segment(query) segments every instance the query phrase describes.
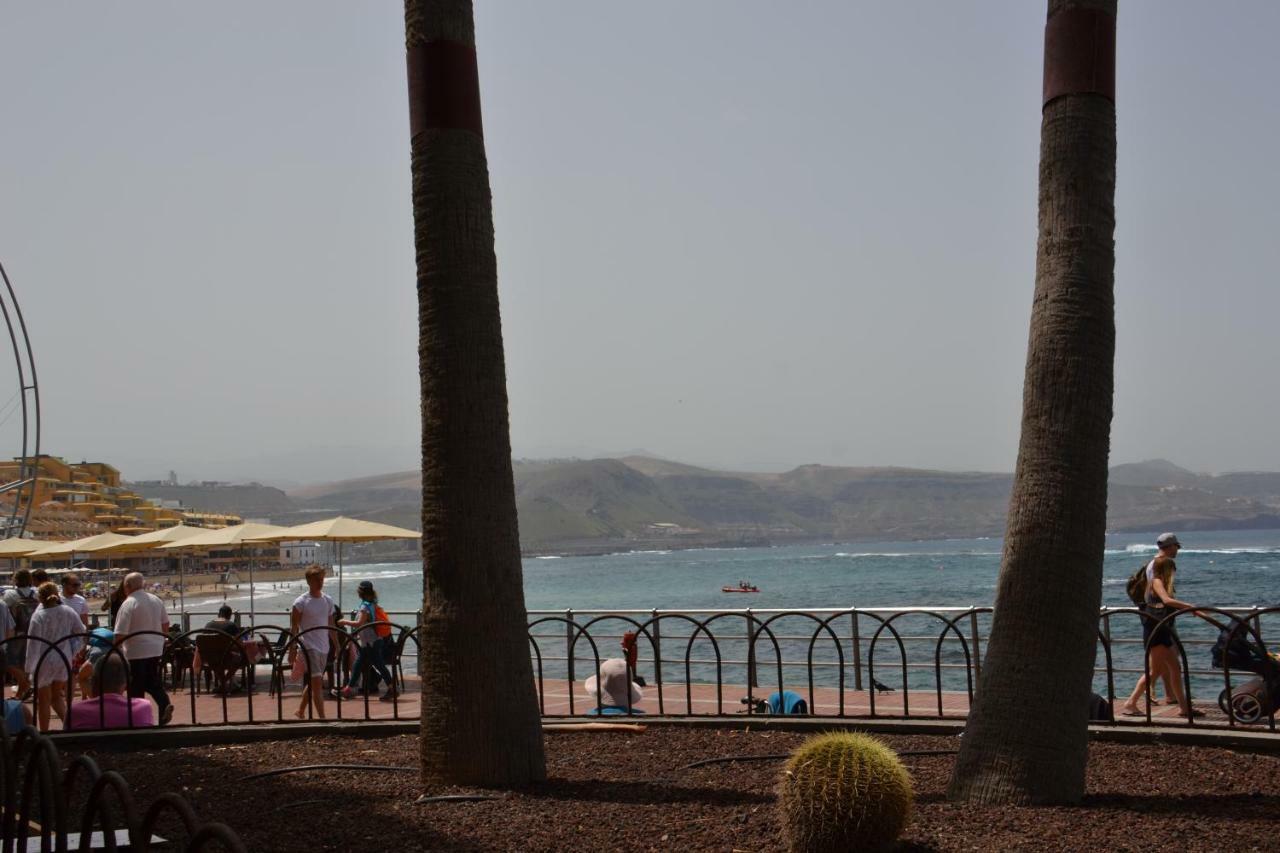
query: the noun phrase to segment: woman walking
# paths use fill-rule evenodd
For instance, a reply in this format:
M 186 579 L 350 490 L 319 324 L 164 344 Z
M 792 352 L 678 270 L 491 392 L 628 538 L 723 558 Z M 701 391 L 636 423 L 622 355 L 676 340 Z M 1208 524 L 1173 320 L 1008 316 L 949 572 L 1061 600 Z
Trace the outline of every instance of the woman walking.
M 1173 597 L 1175 558 L 1181 546 L 1175 534 L 1165 533 L 1157 538 L 1158 555 L 1146 566 L 1145 602 L 1141 607 L 1144 643 L 1148 651 L 1148 675 L 1141 676 L 1130 698 L 1122 705 L 1121 713 L 1126 716 L 1142 716 L 1145 712 L 1138 708 L 1137 703 L 1150 682 L 1163 679 L 1172 699 L 1179 705 L 1183 717 L 1204 717 L 1204 712 L 1194 708 L 1185 694 L 1178 652 L 1176 646 L 1177 635 L 1172 620 L 1164 622 L 1166 617 L 1181 609 L 1189 609 L 1193 606 Z
M 385 663 L 386 644 L 390 641 L 392 632 L 390 625 L 374 625 L 374 623 L 387 621 L 385 612 L 377 604 L 377 595 L 371 581 L 365 580 L 359 583 L 357 590 L 361 603 L 355 619 L 338 619 L 338 625 L 353 628 L 359 648 L 346 685 L 341 692 L 342 698 L 353 698 L 356 680 L 363 676 L 365 693 L 375 690 L 379 678 L 386 682 L 388 690 L 379 700 L 390 701 L 398 696 L 392 676 Z
M 37 726 L 41 732 L 49 730 L 51 709 L 62 720 L 66 719 L 67 686 L 72 674 L 72 659 L 85 630 L 77 611 L 62 603 L 57 585 L 47 581 L 36 589 L 41 606 L 32 615 L 28 628 L 25 667 L 35 689 Z

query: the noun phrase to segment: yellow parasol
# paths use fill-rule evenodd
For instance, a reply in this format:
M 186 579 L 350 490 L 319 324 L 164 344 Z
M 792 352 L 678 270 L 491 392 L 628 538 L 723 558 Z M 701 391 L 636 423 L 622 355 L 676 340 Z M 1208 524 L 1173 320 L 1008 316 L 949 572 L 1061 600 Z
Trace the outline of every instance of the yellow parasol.
M 218 548 L 241 547 L 277 541 L 270 537 L 286 529 L 278 526 L 256 523 L 245 523 L 223 528 L 211 529 L 192 536 L 157 546 L 159 550 L 167 550 L 187 549 L 206 552 Z M 253 624 L 256 616 L 256 607 L 253 574 L 253 562 L 249 561 L 250 581 L 250 598 L 251 602 L 250 623 Z
M 209 532 L 208 528 L 179 525 L 174 526 L 131 537 L 127 541 L 102 549 L 99 553 L 121 554 L 132 552 L 154 550 L 165 544 L 182 541 Z M 180 611 L 185 614 L 185 556 L 179 552 L 178 556 L 180 579 L 179 589 L 180 599 Z
M 133 537 L 125 536 L 114 533 L 107 532 L 70 541 L 52 542 L 43 543 L 43 547 L 30 552 L 26 556 L 31 559 L 41 560 L 61 556 L 69 556 L 78 553 L 93 553 L 101 550 L 105 550 L 117 544 L 130 541 Z
M 0 541 L 0 557 L 16 558 L 24 556 L 48 544 L 47 542 L 17 537 L 11 537 Z
M 338 605 L 341 610 L 343 593 L 342 580 L 343 568 L 341 544 L 348 542 L 361 542 L 399 539 L 422 538 L 420 532 L 385 524 L 339 516 L 333 518 L 282 529 L 279 533 L 266 537 L 269 541 L 313 540 L 334 542 L 338 544 Z

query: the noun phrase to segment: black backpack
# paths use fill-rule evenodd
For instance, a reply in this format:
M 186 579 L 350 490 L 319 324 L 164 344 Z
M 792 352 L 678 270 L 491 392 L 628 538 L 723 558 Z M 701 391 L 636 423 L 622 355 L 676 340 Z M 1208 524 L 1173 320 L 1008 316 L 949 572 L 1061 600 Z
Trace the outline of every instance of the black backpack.
M 31 618 L 40 603 L 33 589 L 26 597 L 16 588 L 14 591 L 18 601 L 10 606 L 10 612 L 13 618 L 15 636 L 27 634 Z
M 1141 606 L 1145 604 L 1145 598 L 1147 583 L 1146 573 L 1149 563 L 1144 563 L 1129 579 L 1126 585 L 1126 591 L 1131 601 L 1137 606 Z

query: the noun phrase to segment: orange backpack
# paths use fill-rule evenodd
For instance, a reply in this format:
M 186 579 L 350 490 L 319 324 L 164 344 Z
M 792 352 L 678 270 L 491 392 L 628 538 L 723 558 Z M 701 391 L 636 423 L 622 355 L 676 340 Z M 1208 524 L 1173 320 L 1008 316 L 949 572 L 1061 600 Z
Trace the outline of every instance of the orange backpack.
M 388 624 L 381 624 L 374 627 L 378 637 L 383 638 L 389 638 L 392 634 L 392 627 Z M 380 622 L 389 622 L 389 618 L 386 612 L 379 605 L 375 605 L 374 608 L 375 621 Z

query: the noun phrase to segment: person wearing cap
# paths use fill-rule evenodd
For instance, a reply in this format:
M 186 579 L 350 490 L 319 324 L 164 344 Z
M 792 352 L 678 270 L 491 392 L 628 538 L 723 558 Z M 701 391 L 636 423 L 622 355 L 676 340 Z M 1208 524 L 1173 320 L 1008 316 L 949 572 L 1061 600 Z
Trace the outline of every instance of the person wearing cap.
M 639 686 L 628 677 L 628 665 L 624 658 L 610 658 L 600 663 L 598 676 L 592 675 L 585 679 L 583 685 L 584 692 L 596 706 L 586 712 L 587 716 L 609 715 L 644 714 L 643 710 L 633 707 L 643 700 L 643 694 Z
M 1204 712 L 1192 707 L 1183 689 L 1179 657 L 1176 647 L 1176 632 L 1172 620 L 1161 623 L 1168 616 L 1178 610 L 1193 609 L 1193 605 L 1173 598 L 1175 559 L 1181 546 L 1176 534 L 1163 532 L 1156 540 L 1157 555 L 1146 567 L 1145 603 L 1140 607 L 1144 642 L 1148 651 L 1148 673 L 1140 677 L 1133 692 L 1120 708 L 1124 716 L 1145 716 L 1145 711 L 1139 709 L 1137 703 L 1150 682 L 1163 678 L 1166 687 L 1180 708 L 1183 717 L 1204 717 Z
M 371 580 L 362 580 L 356 589 L 361 602 L 354 619 L 338 619 L 338 624 L 352 629 L 358 644 L 357 656 L 350 672 L 347 683 L 340 692 L 343 699 L 353 698 L 357 679 L 362 678 L 366 693 L 375 690 L 380 679 L 388 685 L 387 693 L 379 697 L 380 701 L 391 701 L 398 696 L 392 676 L 385 663 L 385 644 L 390 638 L 392 633 L 390 625 L 374 625 L 374 623 L 387 622 L 386 615 L 377 604 L 377 595 Z

